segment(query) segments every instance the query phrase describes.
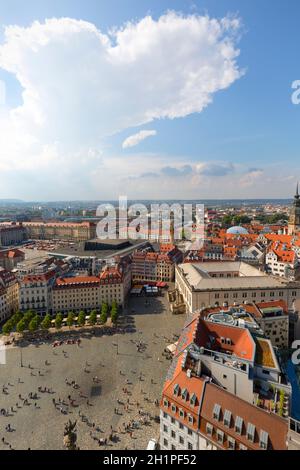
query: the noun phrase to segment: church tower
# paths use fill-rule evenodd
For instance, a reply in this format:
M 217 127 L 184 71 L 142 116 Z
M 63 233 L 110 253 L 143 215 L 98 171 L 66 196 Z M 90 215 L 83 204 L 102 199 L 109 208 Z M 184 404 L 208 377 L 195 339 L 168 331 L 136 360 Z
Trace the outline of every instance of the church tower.
M 293 235 L 300 231 L 300 201 L 299 188 L 299 184 L 297 184 L 296 196 L 295 194 L 293 205 L 291 209 L 290 214 L 288 226 L 288 233 L 289 235 Z

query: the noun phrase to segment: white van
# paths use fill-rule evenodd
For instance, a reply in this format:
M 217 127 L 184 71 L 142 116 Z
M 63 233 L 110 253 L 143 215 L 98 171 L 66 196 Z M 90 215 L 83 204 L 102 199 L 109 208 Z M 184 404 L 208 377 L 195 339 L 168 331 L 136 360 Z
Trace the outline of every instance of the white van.
M 157 441 L 154 439 L 150 439 L 147 446 L 147 450 L 156 450 L 157 446 Z

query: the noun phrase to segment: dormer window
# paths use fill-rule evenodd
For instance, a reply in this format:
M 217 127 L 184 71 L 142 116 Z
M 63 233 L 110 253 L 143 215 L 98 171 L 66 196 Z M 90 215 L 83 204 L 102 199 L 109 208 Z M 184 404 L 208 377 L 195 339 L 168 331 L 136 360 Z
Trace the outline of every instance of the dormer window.
M 221 406 L 219 404 L 215 404 L 213 410 L 213 419 L 217 420 L 218 422 L 220 418 Z
M 186 388 L 185 387 L 182 391 L 181 395 L 183 400 L 187 401 L 188 397 L 188 392 Z
M 262 430 L 261 429 L 260 434 L 259 445 L 261 449 L 267 450 L 268 446 L 268 442 L 269 436 L 267 432 Z
M 254 442 L 255 436 L 255 427 L 252 423 L 248 423 L 247 428 L 247 439 L 252 442 Z
M 179 396 L 180 392 L 180 388 L 178 384 L 175 384 L 174 386 L 173 393 L 175 396 Z
M 241 417 L 237 416 L 235 420 L 235 432 L 241 435 L 242 434 L 243 424 L 243 419 Z
M 197 398 L 195 394 L 196 393 L 193 393 L 190 399 L 190 402 L 191 406 L 195 407 L 196 406 Z
M 231 413 L 230 411 L 226 409 L 224 413 L 224 417 L 223 422 L 225 426 L 229 428 L 231 424 Z

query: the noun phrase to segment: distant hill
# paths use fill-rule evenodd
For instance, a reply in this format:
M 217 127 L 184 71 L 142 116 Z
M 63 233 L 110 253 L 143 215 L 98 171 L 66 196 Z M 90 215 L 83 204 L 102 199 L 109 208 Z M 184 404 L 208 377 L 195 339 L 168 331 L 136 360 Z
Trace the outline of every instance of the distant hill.
M 14 203 L 22 203 L 25 201 L 18 199 L 1 199 L 0 197 L 0 204 L 5 204 L 9 203 L 7 204 Z

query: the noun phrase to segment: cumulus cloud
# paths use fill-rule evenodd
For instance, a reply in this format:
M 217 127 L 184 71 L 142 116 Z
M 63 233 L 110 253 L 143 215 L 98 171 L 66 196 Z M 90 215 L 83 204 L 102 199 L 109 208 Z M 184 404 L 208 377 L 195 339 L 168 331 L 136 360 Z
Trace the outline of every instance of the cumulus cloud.
M 73 174 L 76 166 L 79 174 L 90 169 L 86 161 L 82 170 L 80 158 L 89 159 L 90 149 L 101 149 L 106 138 L 124 130 L 146 124 L 156 119 L 184 117 L 192 113 L 199 113 L 212 101 L 215 93 L 228 87 L 243 75 L 237 64 L 239 51 L 235 43 L 240 24 L 237 18 L 212 19 L 207 16 L 191 15 L 185 16 L 171 11 L 156 20 L 148 16 L 136 22 L 130 22 L 105 34 L 91 23 L 69 18 L 55 18 L 40 22 L 36 21 L 29 27 L 9 26 L 5 28 L 3 42 L 0 46 L 0 67 L 13 74 L 22 87 L 22 102 L 15 108 L 5 110 L 0 117 L 0 166 L 4 171 L 31 170 L 40 176 L 43 170 L 47 177 L 56 181 L 56 176 L 63 163 L 65 173 Z M 55 185 L 55 196 L 58 189 Z
M 141 131 L 135 134 L 130 136 L 124 140 L 122 146 L 124 149 L 136 146 L 137 145 L 141 142 L 147 138 L 151 136 L 154 136 L 158 133 L 154 130 L 141 130 Z
M 196 167 L 197 172 L 202 175 L 207 176 L 224 176 L 232 173 L 235 171 L 235 167 L 232 163 L 228 162 L 206 162 L 202 163 L 199 163 Z

